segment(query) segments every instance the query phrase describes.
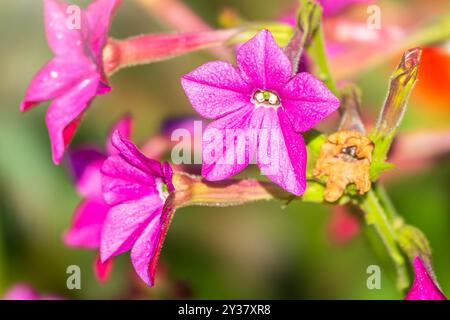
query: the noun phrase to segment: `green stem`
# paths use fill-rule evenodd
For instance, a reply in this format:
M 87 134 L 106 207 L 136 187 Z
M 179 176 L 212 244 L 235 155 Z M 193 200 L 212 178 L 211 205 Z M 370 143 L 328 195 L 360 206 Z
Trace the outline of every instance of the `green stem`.
M 326 85 L 333 93 L 338 96 L 338 90 L 330 69 L 325 49 L 325 45 L 323 29 L 321 25 L 315 32 L 312 38 L 312 40 L 308 48 L 308 52 L 313 61 L 316 68 L 316 74 Z
M 385 189 L 381 184 L 375 183 L 374 183 L 372 188 L 377 196 L 387 215 L 390 221 L 394 222 L 399 219 L 402 219 L 399 215 L 394 206 L 387 193 Z
M 407 264 L 401 251 L 397 244 L 397 237 L 388 215 L 385 210 L 378 196 L 373 189 L 358 199 L 358 204 L 365 213 L 365 219 L 367 224 L 373 226 L 384 243 L 388 253 L 394 262 L 397 273 L 397 288 L 402 291 L 408 288 L 410 282 L 408 273 Z

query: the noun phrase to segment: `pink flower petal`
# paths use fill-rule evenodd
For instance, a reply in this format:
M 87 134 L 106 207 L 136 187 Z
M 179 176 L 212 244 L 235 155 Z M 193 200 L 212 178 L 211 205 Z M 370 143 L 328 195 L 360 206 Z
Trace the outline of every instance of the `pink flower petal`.
M 61 160 L 66 147 L 70 141 L 78 124 L 78 123 L 83 112 L 87 107 L 90 101 L 95 95 L 98 85 L 98 75 L 94 74 L 74 87 L 66 94 L 54 100 L 47 111 L 46 120 L 51 142 L 53 160 L 55 164 L 59 164 Z
M 300 134 L 295 133 L 283 110 L 280 108 L 276 110 L 272 108 L 257 108 L 254 112 L 254 117 L 252 126 L 260 129 L 258 137 L 258 145 L 257 162 L 262 172 L 270 179 L 288 191 L 298 196 L 302 194 L 306 187 L 306 147 L 303 139 Z
M 415 275 L 415 278 L 412 286 L 405 298 L 405 300 L 447 300 L 447 299 L 437 286 L 432 278 L 429 274 L 427 270 L 420 257 L 416 257 L 413 262 Z
M 101 168 L 103 163 L 106 159 L 104 155 L 94 148 L 86 147 L 69 151 L 68 164 L 70 166 L 74 176 L 77 191 L 81 196 L 92 199 L 103 200 L 101 176 Z
M 202 176 L 211 181 L 215 181 L 222 180 L 234 175 L 244 169 L 254 157 L 256 146 L 257 130 L 250 130 L 250 123 L 254 106 L 248 105 L 240 110 L 232 113 L 219 119 L 208 125 L 203 134 L 202 143 L 203 158 L 202 163 Z
M 102 188 L 105 201 L 110 205 L 114 205 L 129 200 L 135 200 L 156 192 L 155 181 L 155 177 L 134 167 L 121 156 L 116 154 L 115 156 L 111 156 L 104 162 L 101 170 L 103 175 L 102 178 Z
M 153 286 L 154 281 L 153 274 L 151 277 L 149 273 L 149 268 L 150 262 L 155 255 L 156 251 L 158 247 L 158 243 L 159 235 L 161 230 L 161 226 L 160 215 L 158 215 L 153 217 L 153 218 L 137 240 L 133 247 L 131 251 L 131 260 L 135 270 L 144 282 L 149 286 Z
M 122 137 L 117 129 L 113 134 L 111 140 L 112 144 L 119 152 L 121 157 L 122 157 L 133 166 L 146 173 L 156 176 L 162 176 L 161 164 L 157 160 L 150 159 L 143 155 L 133 143 L 127 139 Z
M 90 249 L 95 249 L 99 247 L 101 235 L 101 231 L 107 214 L 110 208 L 106 203 L 92 200 L 85 200 L 77 207 L 71 227 L 64 235 L 64 242 L 67 246 L 87 248 Z
M 336 110 L 339 106 L 339 99 L 332 94 L 324 84 L 309 73 L 298 73 L 293 79 L 288 82 L 281 95 L 282 106 L 286 113 L 296 132 L 303 132 L 308 130 L 315 126 L 322 120 Z
M 82 177 L 84 173 L 90 165 L 105 160 L 105 156 L 96 146 L 92 145 L 85 145 L 68 150 L 67 159 L 67 164 L 68 168 L 76 181 L 83 178 Z
M 175 209 L 169 205 L 164 207 L 162 213 L 159 217 L 155 217 L 135 244 L 131 252 L 131 258 L 134 268 L 147 285 L 153 286 L 156 269 L 160 252 L 170 223 Z
M 108 278 L 112 268 L 113 262 L 112 264 L 112 259 L 109 259 L 103 263 L 102 262 L 99 256 L 96 256 L 95 260 L 94 261 L 94 272 L 96 277 L 99 282 L 105 282 Z
M 253 89 L 264 89 L 273 90 L 279 93 L 284 86 L 289 81 L 292 72 L 291 63 L 283 51 L 276 43 L 271 33 L 267 30 L 262 30 L 250 40 L 241 46 L 237 52 L 237 63 L 242 76 Z
M 111 208 L 107 216 L 102 230 L 100 252 L 102 263 L 111 257 L 126 251 L 130 250 L 143 231 L 154 217 L 161 214 L 163 203 L 158 194 L 153 194 L 139 200 L 126 202 L 115 206 Z
M 70 19 L 72 14 L 76 14 L 68 10 L 69 4 L 63 2 L 58 0 L 44 0 L 44 15 L 47 39 L 50 47 L 56 56 L 63 56 L 67 59 L 74 57 L 79 57 L 84 55 L 84 40 L 86 35 L 82 34 L 86 31 L 85 27 L 86 23 L 84 11 L 80 9 L 79 26 L 74 25 L 75 20 Z
M 3 300 L 40 300 L 40 296 L 35 289 L 30 286 L 26 284 L 17 284 L 8 290 L 6 294 L 4 295 Z
M 86 73 L 86 70 L 95 70 L 95 66 L 86 58 L 82 58 L 74 60 L 67 60 L 67 58 L 60 58 L 56 57 L 51 60 L 35 75 L 30 83 L 25 96 L 20 107 L 21 111 L 25 111 L 37 104 L 44 101 L 53 99 L 65 93 L 69 89 L 78 84 Z
M 120 0 L 96 0 L 91 3 L 86 10 L 86 14 L 90 29 L 90 38 L 89 36 L 90 47 L 92 52 L 96 58 L 96 62 L 100 67 L 102 64 L 102 54 L 103 48 L 106 44 L 108 39 L 108 32 L 113 14 L 122 1 Z
M 188 98 L 196 111 L 205 118 L 215 119 L 228 113 L 241 108 L 251 102 L 250 101 L 251 90 L 241 77 L 235 67 L 228 63 L 219 61 L 207 63 L 199 67 L 190 73 L 182 77 L 181 82 Z
M 107 153 L 110 155 L 118 154 L 118 150 L 114 146 L 112 142 L 112 136 L 116 130 L 121 134 L 119 135 L 127 139 L 131 138 L 132 120 L 131 115 L 127 115 L 122 118 L 113 126 L 107 139 L 106 146 Z

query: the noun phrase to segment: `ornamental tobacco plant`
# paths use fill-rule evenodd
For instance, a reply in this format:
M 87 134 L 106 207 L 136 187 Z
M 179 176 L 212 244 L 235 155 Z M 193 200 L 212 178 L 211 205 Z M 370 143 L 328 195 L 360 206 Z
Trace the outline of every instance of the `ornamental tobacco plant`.
M 360 120 L 361 93 L 355 85 L 337 86 L 328 66 L 322 27 L 322 7 L 312 0 L 301 0 L 295 26 L 276 22 L 246 23 L 229 29 L 213 30 L 190 16 L 190 20 L 203 31 L 180 33 L 142 35 L 121 40 L 107 38 L 112 15 L 121 2 L 112 0 L 94 0 L 81 14 L 81 29 L 69 29 L 66 25 L 67 4 L 57 0 L 44 0 L 47 39 L 55 57 L 37 73 L 31 82 L 21 105 L 23 111 L 44 100 L 52 100 L 46 119 L 50 137 L 54 164 L 59 164 L 85 110 L 95 97 L 111 90 L 108 78 L 123 67 L 158 61 L 195 50 L 216 48 L 222 45 L 239 44 L 236 54 L 236 65 L 223 61 L 209 62 L 181 77 L 181 84 L 191 105 L 199 115 L 211 121 L 202 135 L 202 175 L 192 175 L 182 166 L 174 166 L 146 156 L 130 141 L 130 120 L 126 118 L 117 124 L 107 143 L 106 153 L 90 148 L 70 150 L 67 161 L 75 177 L 77 189 L 84 199 L 75 212 L 74 222 L 63 238 L 67 245 L 100 250 L 99 274 L 105 274 L 102 265 L 118 254 L 130 251 L 132 265 L 139 276 L 149 287 L 153 285 L 159 253 L 175 210 L 188 206 L 235 206 L 262 200 L 280 200 L 287 204 L 294 200 L 336 205 L 349 204 L 362 210 L 365 223 L 375 228 L 397 270 L 397 287 L 402 292 L 411 287 L 409 276 L 413 266 L 416 277 L 406 299 L 444 299 L 431 269 L 431 251 L 425 235 L 415 227 L 406 224 L 394 208 L 378 179 L 381 173 L 391 167 L 385 160 L 407 106 L 408 98 L 416 82 L 422 49 L 414 48 L 406 51 L 390 80 L 387 96 L 376 124 L 369 133 Z M 339 108 L 342 122 L 336 132 L 325 134 L 312 128 Z M 159 158 L 173 145 L 165 139 L 154 139 L 142 148 Z M 232 177 L 247 167 L 253 160 L 269 180 L 258 178 L 240 179 Z M 334 14 L 350 3 L 365 1 L 322 1 L 326 15 Z M 305 56 L 311 59 L 311 73 L 297 71 Z

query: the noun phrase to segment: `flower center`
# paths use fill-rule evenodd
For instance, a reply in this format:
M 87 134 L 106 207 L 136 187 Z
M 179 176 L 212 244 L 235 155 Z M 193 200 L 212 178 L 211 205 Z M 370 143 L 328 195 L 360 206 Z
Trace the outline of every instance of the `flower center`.
M 280 104 L 280 100 L 277 94 L 274 92 L 267 90 L 261 90 L 257 89 L 253 94 L 251 100 L 254 105 L 258 107 L 270 107 L 277 108 Z
M 160 198 L 164 201 L 166 200 L 169 194 L 167 186 L 161 178 L 156 178 L 155 181 L 157 190 Z

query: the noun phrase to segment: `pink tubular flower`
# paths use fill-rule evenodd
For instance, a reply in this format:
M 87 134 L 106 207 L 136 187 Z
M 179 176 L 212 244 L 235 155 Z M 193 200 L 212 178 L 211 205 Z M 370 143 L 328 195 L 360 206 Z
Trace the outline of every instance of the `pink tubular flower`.
M 324 15 L 334 15 L 351 6 L 357 4 L 366 4 L 375 3 L 378 1 L 376 0 L 321 0 L 319 1 L 322 6 Z
M 306 146 L 300 133 L 310 129 L 338 108 L 340 102 L 326 87 L 323 83 L 308 73 L 300 73 L 291 77 L 291 63 L 268 30 L 263 30 L 237 50 L 237 68 L 228 63 L 217 61 L 208 63 L 182 77 L 182 85 L 191 103 L 198 113 L 204 117 L 215 120 L 206 129 L 203 134 L 203 158 L 202 175 L 210 181 L 226 179 L 244 169 L 255 156 L 261 171 L 277 184 L 296 195 L 302 195 L 306 186 Z
M 413 262 L 415 275 L 415 278 L 412 286 L 405 298 L 405 300 L 447 300 L 447 299 L 437 286 L 427 270 L 425 266 L 420 257 L 416 257 Z
M 4 295 L 3 300 L 62 300 L 62 298 L 54 295 L 48 295 L 39 293 L 33 288 L 27 284 L 23 283 L 18 283 L 9 289 Z
M 147 285 L 152 286 L 154 282 L 154 276 L 158 257 L 173 211 L 165 205 L 166 200 L 174 188 L 172 184 L 172 169 L 168 163 L 161 164 L 144 156 L 133 143 L 122 137 L 117 130 L 113 135 L 112 144 L 118 150 L 120 154 L 111 156 L 105 161 L 102 167 L 102 175 L 103 192 L 105 200 L 112 207 L 109 211 L 102 230 L 100 254 L 103 263 L 112 257 L 126 251 L 131 250 L 131 261 L 137 273 Z
M 48 100 L 52 100 L 47 112 L 46 121 L 51 142 L 53 162 L 59 165 L 65 149 L 72 137 L 85 109 L 96 95 L 107 93 L 111 90 L 103 71 L 102 52 L 107 40 L 107 36 L 111 17 L 120 2 L 119 0 L 97 0 L 92 2 L 87 9 L 79 12 L 72 10 L 68 4 L 55 0 L 44 0 L 46 33 L 48 42 L 54 56 L 35 76 L 31 81 L 20 107 L 21 111 L 25 111 L 39 103 Z

